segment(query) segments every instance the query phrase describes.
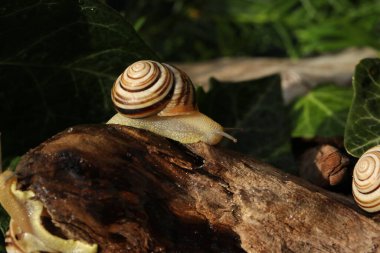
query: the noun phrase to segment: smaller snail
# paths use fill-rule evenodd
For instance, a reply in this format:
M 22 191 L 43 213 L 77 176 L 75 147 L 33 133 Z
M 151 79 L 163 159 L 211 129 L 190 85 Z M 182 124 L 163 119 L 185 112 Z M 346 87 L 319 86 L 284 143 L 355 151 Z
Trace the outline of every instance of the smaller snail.
M 199 112 L 196 104 L 194 87 L 189 77 L 182 71 L 175 67 L 168 64 L 147 60 L 143 60 L 134 63 L 127 68 L 116 80 L 112 89 L 111 95 L 115 108 L 119 112 L 106 123 L 111 124 L 119 124 L 147 130 L 165 137 L 184 143 L 193 143 L 201 141 L 213 145 L 218 143 L 224 137 L 228 138 L 236 142 L 236 139 L 224 132 L 222 126 L 205 115 Z
M 59 237 L 58 235 L 53 234 L 45 228 L 42 216 L 44 209 L 42 201 L 38 200 L 34 192 L 30 190 L 20 190 L 17 186 L 17 177 L 15 173 L 8 170 L 0 174 L 0 203 L 9 215 L 10 217 L 9 229 L 5 238 L 7 253 L 14 253 L 47 252 L 58 252 L 67 253 L 72 252 L 93 253 L 98 252 L 98 246 L 95 244 L 90 244 L 83 241 Z
M 380 146 L 377 146 L 370 149 L 363 154 L 358 161 L 354 167 L 352 189 L 354 198 L 357 204 L 363 209 L 368 212 L 376 212 L 380 210 Z

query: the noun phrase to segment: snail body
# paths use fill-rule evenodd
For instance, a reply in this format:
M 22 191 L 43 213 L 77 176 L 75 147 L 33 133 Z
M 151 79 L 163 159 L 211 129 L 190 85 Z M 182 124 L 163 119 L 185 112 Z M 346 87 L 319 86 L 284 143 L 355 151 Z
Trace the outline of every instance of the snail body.
M 377 146 L 370 149 L 363 154 L 357 162 L 354 168 L 353 177 L 352 189 L 354 198 L 357 204 L 363 209 L 368 212 L 375 212 L 380 211 L 380 146 Z
M 218 143 L 224 137 L 229 138 L 236 142 L 234 138 L 224 132 L 222 126 L 205 115 L 199 112 L 196 104 L 194 87 L 189 77 L 182 71 L 171 65 L 147 60 L 139 61 L 129 66 L 118 78 L 115 82 L 111 94 L 112 100 L 118 113 L 107 122 L 109 124 L 119 124 L 147 130 L 162 136 L 184 143 L 193 143 L 201 141 L 213 145 Z
M 154 116 L 141 119 L 128 118 L 119 113 L 112 117 L 108 123 L 125 125 L 147 130 L 165 137 L 184 143 L 193 143 L 201 141 L 212 145 L 217 144 L 225 136 L 228 138 L 224 132 L 222 126 L 200 112 L 196 112 L 189 115 L 179 115 L 175 117 L 168 117 Z

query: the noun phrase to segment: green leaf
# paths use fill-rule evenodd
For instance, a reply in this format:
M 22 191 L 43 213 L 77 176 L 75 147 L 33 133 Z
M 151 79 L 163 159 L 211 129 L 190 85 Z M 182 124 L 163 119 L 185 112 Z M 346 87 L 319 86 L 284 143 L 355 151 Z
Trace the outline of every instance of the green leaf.
M 54 0 L 32 0 L 20 1 L 9 0 L 3 1 L 0 10 L 0 40 L 2 41 L 0 49 L 0 130 L 2 134 L 4 156 L 9 157 L 21 154 L 45 139 L 67 127 L 77 124 L 101 122 L 106 120 L 114 112 L 110 102 L 110 89 L 117 75 L 121 73 L 125 67 L 134 61 L 145 58 L 156 59 L 156 55 L 152 52 L 138 36 L 131 26 L 122 16 L 99 1 L 91 0 L 68 1 Z
M 13 157 L 8 157 L 5 159 L 1 161 L 2 163 L 2 167 L 0 167 L 4 170 L 8 170 L 15 171 L 16 168 L 18 164 L 21 159 L 21 156 L 17 156 Z M 1 153 L 1 149 L 0 151 Z
M 283 102 L 279 75 L 274 75 L 265 78 L 249 81 L 233 83 L 231 82 L 220 82 L 211 78 L 211 90 L 207 93 L 198 92 L 199 104 L 200 110 L 218 122 L 228 130 L 225 130 L 238 139 L 238 143 L 234 143 L 229 140 L 223 140 L 221 145 L 240 152 L 250 154 L 261 160 L 268 162 L 279 168 L 290 171 L 294 168 L 293 158 L 291 154 L 290 133 L 286 118 L 285 108 Z
M 374 59 L 363 59 L 356 67 L 353 83 L 354 89 L 354 95 L 352 105 L 349 114 L 345 134 L 345 148 L 352 156 L 360 157 L 364 152 L 370 148 L 380 144 L 380 58 Z
M 348 112 L 351 104 L 352 96 L 352 89 L 338 86 L 329 84 L 331 85 L 322 85 L 318 86 L 312 90 L 306 95 L 297 99 L 291 106 L 290 113 L 293 124 L 292 137 L 301 137 L 310 138 L 318 136 L 323 137 L 343 136 Z

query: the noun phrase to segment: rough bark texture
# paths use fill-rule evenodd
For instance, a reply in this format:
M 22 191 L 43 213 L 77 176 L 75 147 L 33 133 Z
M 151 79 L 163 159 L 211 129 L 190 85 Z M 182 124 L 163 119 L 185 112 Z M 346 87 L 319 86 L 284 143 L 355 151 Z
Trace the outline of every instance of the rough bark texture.
M 26 154 L 17 168 L 20 189 L 32 189 L 44 204 L 54 223 L 66 237 L 81 239 L 99 244 L 102 252 L 378 252 L 380 243 L 380 228 L 379 224 L 359 213 L 322 190 L 249 157 L 212 147 L 202 143 L 185 146 L 142 130 L 112 125 L 90 125 L 71 128 L 57 135 Z

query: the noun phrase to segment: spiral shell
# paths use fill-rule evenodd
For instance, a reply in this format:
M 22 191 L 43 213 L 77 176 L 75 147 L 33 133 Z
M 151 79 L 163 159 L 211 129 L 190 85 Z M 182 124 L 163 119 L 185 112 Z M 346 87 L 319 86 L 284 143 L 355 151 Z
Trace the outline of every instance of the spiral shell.
M 353 191 L 353 195 L 358 205 L 363 209 L 369 212 L 375 212 L 380 210 L 380 145 L 370 149 L 363 154 L 358 161 L 355 166 L 353 174 L 353 182 L 352 187 Z
M 152 115 L 167 116 L 190 114 L 197 110 L 194 87 L 189 77 L 182 71 L 171 65 L 148 60 L 143 60 L 134 63 L 127 68 L 117 79 L 114 84 L 111 95 L 114 104 L 117 111 L 127 117 L 134 118 L 144 118 Z

